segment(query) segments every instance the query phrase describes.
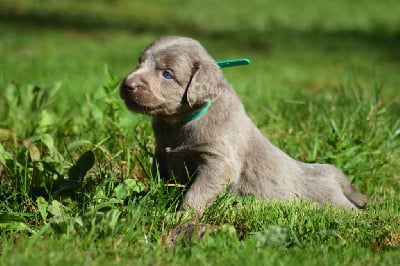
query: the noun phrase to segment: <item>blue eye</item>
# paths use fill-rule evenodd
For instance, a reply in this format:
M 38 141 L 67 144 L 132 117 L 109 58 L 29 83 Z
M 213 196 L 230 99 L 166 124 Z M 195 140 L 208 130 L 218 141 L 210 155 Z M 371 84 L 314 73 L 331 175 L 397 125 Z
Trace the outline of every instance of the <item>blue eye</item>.
M 162 76 L 166 79 L 174 79 L 174 78 L 173 74 L 169 71 L 168 70 L 164 70 L 162 73 Z

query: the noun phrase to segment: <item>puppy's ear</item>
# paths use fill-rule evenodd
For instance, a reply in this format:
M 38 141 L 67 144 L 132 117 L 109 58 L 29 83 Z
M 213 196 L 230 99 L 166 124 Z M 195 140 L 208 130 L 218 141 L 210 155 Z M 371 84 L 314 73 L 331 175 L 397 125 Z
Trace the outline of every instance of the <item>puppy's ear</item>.
M 190 106 L 197 105 L 201 105 L 207 102 L 215 99 L 222 93 L 226 83 L 225 79 L 223 77 L 219 67 L 214 61 L 208 62 L 204 62 L 196 61 L 193 66 L 191 80 L 186 90 L 186 99 Z

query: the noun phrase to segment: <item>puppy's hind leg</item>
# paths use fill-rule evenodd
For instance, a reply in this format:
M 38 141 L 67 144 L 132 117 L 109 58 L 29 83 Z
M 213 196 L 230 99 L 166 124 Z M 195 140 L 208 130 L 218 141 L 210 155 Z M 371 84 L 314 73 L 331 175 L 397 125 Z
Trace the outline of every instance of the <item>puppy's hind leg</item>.
M 369 200 L 369 197 L 359 192 L 346 178 L 347 184 L 342 184 L 342 187 L 344 195 L 352 202 L 358 207 L 361 208 L 365 207 Z
M 346 196 L 346 198 L 359 208 L 361 208 L 365 207 L 369 200 L 369 197 L 365 195 L 360 192 L 353 186 L 345 175 L 339 170 L 335 167 L 333 167 L 335 170 L 335 175 L 334 175 L 337 182 L 339 183 L 344 195 Z
M 329 201 L 332 205 L 338 207 L 348 209 L 357 209 L 358 205 L 357 207 L 352 201 L 351 202 L 348 198 L 343 192 L 344 191 L 338 191 L 338 193 L 335 193 Z

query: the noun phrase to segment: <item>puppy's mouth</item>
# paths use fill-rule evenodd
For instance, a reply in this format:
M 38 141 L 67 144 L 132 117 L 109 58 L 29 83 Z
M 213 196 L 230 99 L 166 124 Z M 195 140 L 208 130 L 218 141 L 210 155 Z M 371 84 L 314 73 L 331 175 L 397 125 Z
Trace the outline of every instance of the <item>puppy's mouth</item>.
M 122 86 L 120 88 L 120 96 L 128 110 L 138 113 L 154 117 L 170 120 L 175 120 L 180 117 L 179 113 L 182 107 L 180 103 L 174 103 L 170 101 L 159 99 L 152 95 L 148 92 L 143 90 L 139 93 L 134 91 L 129 91 L 126 87 Z
M 126 98 L 128 99 L 124 99 L 125 104 L 127 108 L 131 111 L 142 114 L 161 119 L 169 121 L 180 121 L 182 117 L 183 116 L 179 114 L 180 112 L 176 110 L 174 109 L 176 108 L 168 108 L 168 104 L 166 103 L 154 106 L 155 105 L 149 105 L 143 104 L 130 98 Z
M 153 106 L 144 104 L 134 99 L 128 97 L 124 99 L 123 99 L 127 108 L 132 111 L 134 112 L 141 113 L 147 115 L 153 115 L 157 113 L 158 111 L 162 109 L 161 106 Z
M 134 112 L 141 113 L 147 115 L 152 115 L 158 110 L 162 107 L 156 104 L 156 102 L 152 104 L 150 93 L 142 89 L 143 90 L 138 90 L 138 88 L 134 89 L 121 85 L 120 90 L 120 95 L 121 99 L 125 102 L 126 107 L 130 110 Z

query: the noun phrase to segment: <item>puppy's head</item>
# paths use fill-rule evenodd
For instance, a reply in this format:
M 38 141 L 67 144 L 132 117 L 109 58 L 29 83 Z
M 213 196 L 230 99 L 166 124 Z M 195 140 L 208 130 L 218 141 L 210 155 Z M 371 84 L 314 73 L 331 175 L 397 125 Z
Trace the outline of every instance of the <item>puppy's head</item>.
M 223 76 L 218 66 L 212 58 L 198 42 L 190 38 L 182 37 L 169 36 L 158 39 L 147 47 L 140 55 L 138 65 L 136 69 L 125 77 L 120 87 L 120 96 L 125 101 L 126 107 L 132 111 L 166 119 L 178 119 L 201 108 L 206 102 L 215 100 L 223 91 L 226 85 L 226 81 Z

